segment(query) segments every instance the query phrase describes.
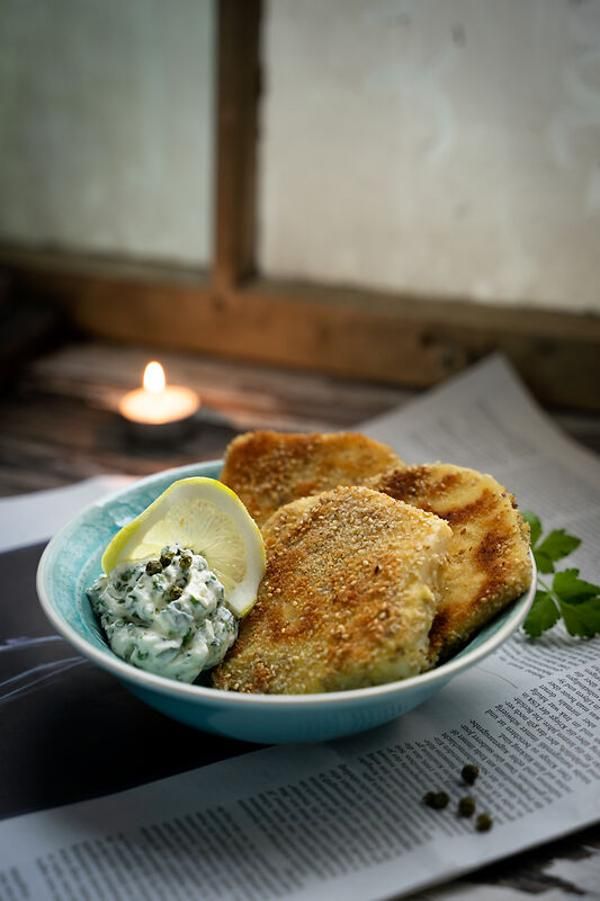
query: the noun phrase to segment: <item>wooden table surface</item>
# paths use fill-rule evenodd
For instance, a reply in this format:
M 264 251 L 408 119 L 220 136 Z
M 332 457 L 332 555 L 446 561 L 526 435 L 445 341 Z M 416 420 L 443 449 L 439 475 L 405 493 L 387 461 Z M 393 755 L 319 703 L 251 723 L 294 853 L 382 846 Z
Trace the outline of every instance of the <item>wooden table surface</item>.
M 101 473 L 125 473 L 139 476 L 184 463 L 218 458 L 235 433 L 257 428 L 300 431 L 350 429 L 362 421 L 413 400 L 417 393 L 393 387 L 346 381 L 330 377 L 160 351 L 158 357 L 166 367 L 169 381 L 195 387 L 203 397 L 203 406 L 195 432 L 176 447 L 148 447 L 132 441 L 115 414 L 119 396 L 139 383 L 145 363 L 157 355 L 153 348 L 134 348 L 92 343 L 77 343 L 39 359 L 27 366 L 0 400 L 0 495 L 11 495 L 61 486 Z M 547 901 L 565 897 L 600 898 L 600 827 L 596 827 L 501 862 L 448 885 L 416 896 L 423 899 L 469 898 L 505 901 L 535 895 Z M 571 435 L 600 453 L 600 417 L 576 415 L 563 412 L 552 415 Z

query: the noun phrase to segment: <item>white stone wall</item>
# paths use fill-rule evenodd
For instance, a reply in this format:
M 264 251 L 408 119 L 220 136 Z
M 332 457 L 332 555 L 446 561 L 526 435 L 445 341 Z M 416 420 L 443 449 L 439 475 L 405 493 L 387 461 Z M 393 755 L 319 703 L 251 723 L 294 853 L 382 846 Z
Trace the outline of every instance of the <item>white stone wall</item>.
M 212 0 L 1 0 L 0 13 L 0 239 L 37 247 L 46 246 L 201 264 L 208 260 L 211 241 L 212 194 L 214 15 Z
M 269 274 L 489 300 L 600 311 L 600 0 L 270 0 L 266 32 L 267 96 L 262 118 L 260 222 L 262 267 Z

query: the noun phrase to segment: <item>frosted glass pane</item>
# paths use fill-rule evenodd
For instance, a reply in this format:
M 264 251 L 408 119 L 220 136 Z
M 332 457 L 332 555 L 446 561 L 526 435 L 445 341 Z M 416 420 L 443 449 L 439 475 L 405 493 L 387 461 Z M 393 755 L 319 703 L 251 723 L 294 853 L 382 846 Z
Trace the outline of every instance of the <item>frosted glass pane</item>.
M 212 195 L 214 14 L 213 0 L 2 0 L 0 7 L 0 123 L 2 147 L 0 174 L 0 239 L 36 246 L 50 244 L 63 248 L 203 264 L 209 259 Z
M 260 263 L 266 274 L 492 300 L 599 309 L 600 189 L 600 4 L 545 0 L 274 0 L 269 3 L 264 45 L 267 90 L 261 122 Z

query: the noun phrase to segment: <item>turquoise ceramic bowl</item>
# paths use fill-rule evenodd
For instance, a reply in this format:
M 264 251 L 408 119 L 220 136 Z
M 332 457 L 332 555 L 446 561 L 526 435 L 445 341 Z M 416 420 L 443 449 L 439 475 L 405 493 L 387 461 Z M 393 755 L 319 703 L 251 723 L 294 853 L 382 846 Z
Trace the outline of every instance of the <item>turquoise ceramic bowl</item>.
M 535 578 L 531 590 L 481 631 L 459 654 L 443 665 L 427 673 L 402 681 L 369 688 L 323 694 L 282 696 L 241 694 L 181 683 L 137 669 L 114 655 L 103 637 L 86 596 L 86 589 L 101 572 L 100 560 L 104 549 L 114 534 L 147 506 L 176 479 L 196 475 L 219 477 L 221 462 L 211 462 L 169 470 L 139 481 L 85 509 L 51 540 L 40 561 L 37 578 L 38 593 L 44 610 L 53 625 L 79 652 L 120 679 L 128 689 L 143 701 L 166 715 L 198 729 L 252 742 L 274 743 L 328 740 L 369 729 L 400 716 L 423 702 L 439 691 L 455 676 L 472 666 L 496 649 L 522 622 L 533 600 Z

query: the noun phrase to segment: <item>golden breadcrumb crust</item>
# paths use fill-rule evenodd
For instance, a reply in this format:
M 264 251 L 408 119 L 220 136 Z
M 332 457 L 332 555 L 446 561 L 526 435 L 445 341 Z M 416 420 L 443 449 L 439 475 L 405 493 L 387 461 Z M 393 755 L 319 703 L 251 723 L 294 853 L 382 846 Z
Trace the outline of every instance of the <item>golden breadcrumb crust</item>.
M 394 498 L 438 515 L 448 522 L 452 529 L 447 561 L 441 574 L 442 593 L 439 608 L 434 620 L 430 637 L 432 661 L 443 660 L 465 643 L 490 619 L 529 587 L 532 575 L 529 554 L 529 527 L 520 514 L 513 496 L 490 475 L 454 465 L 438 463 L 403 467 L 369 481 L 370 486 Z
M 302 497 L 314 495 L 341 485 L 361 485 L 369 478 L 403 463 L 391 448 L 363 435 L 351 433 L 317 434 L 286 434 L 267 431 L 258 431 L 239 436 L 230 443 L 226 453 L 221 480 L 236 492 L 259 526 L 281 506 Z
M 364 487 L 342 487 L 285 505 L 268 520 L 263 531 L 267 553 L 267 571 L 259 589 L 257 604 L 241 622 L 239 637 L 222 664 L 212 672 L 215 688 L 258 693 L 307 693 L 349 689 L 386 682 L 417 674 L 430 666 L 428 636 L 437 606 L 438 575 L 452 530 L 439 518 Z

